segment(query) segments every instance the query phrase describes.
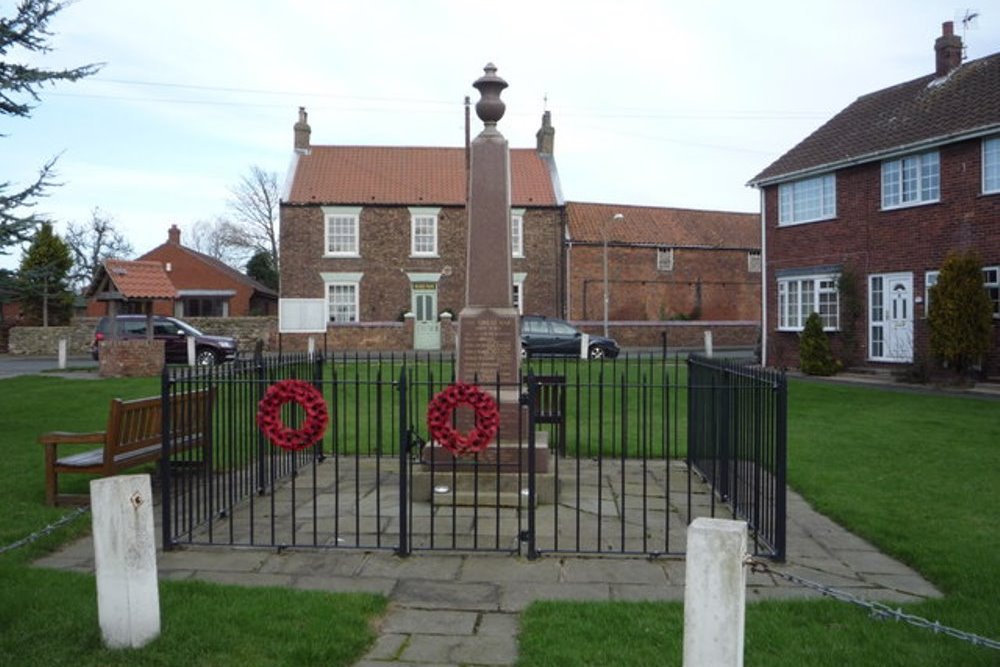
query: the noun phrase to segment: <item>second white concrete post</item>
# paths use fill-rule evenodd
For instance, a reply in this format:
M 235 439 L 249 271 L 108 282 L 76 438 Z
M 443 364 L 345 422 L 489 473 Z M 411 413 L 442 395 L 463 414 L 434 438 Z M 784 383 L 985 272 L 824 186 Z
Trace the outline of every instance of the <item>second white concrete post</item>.
M 705 356 L 710 358 L 713 357 L 713 335 L 711 330 L 706 330 L 704 333 L 704 340 Z
M 152 495 L 149 475 L 124 475 L 95 480 L 90 483 L 99 623 L 105 645 L 110 648 L 140 648 L 160 635 L 160 621 Z
M 67 366 L 67 340 L 63 338 L 59 340 L 58 347 L 58 368 L 63 371 Z
M 746 569 L 744 561 L 747 550 L 747 528 L 745 522 L 719 519 L 697 518 L 688 526 L 686 565 L 683 660 L 684 667 L 742 667 L 744 648 Z

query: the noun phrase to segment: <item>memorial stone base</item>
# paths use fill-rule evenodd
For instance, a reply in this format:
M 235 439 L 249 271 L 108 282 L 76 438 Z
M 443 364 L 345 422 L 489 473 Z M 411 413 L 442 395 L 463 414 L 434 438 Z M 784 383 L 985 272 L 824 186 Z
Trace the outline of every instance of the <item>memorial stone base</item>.
M 528 501 L 528 483 L 529 455 L 527 443 L 504 443 L 494 444 L 476 456 L 457 457 L 436 442 L 430 442 L 422 449 L 420 466 L 414 470 L 411 480 L 412 497 L 416 501 L 440 504 L 463 506 L 526 506 Z M 552 504 L 558 496 L 557 480 L 551 470 L 552 454 L 548 445 L 548 432 L 537 431 L 535 444 L 536 504 Z

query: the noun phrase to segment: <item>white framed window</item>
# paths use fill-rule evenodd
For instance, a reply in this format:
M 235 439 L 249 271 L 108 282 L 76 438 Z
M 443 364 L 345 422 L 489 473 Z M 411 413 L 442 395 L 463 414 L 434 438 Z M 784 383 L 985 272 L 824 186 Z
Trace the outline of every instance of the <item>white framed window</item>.
M 330 257 L 360 257 L 359 240 L 359 224 L 361 207 L 323 207 L 324 219 L 324 255 Z
M 940 196 L 940 173 L 939 154 L 936 150 L 926 153 L 908 156 L 895 160 L 883 161 L 882 166 L 882 208 L 886 209 L 909 206 L 938 201 Z
M 837 287 L 838 276 L 833 274 L 802 276 L 779 279 L 777 284 L 778 300 L 778 329 L 785 331 L 801 331 L 811 313 L 816 312 L 820 315 L 825 331 L 839 331 L 839 293 Z
M 1000 193 L 1000 137 L 983 140 L 982 167 L 982 174 L 983 182 L 982 186 L 984 194 Z
M 779 185 L 779 226 L 798 224 L 830 219 L 836 216 L 836 191 L 835 176 L 830 174 Z
M 355 323 L 360 321 L 360 284 L 363 273 L 329 273 L 325 272 L 320 274 L 324 282 L 326 298 L 326 318 L 328 322 L 337 323 Z
M 657 248 L 656 267 L 658 271 L 673 271 L 674 267 L 674 248 Z
M 984 285 L 992 305 L 994 319 L 1000 319 L 1000 266 L 983 267 Z
M 526 273 L 514 273 L 512 276 L 512 291 L 513 305 L 517 310 L 519 314 L 524 315 L 524 285 L 526 277 Z
M 925 287 L 924 302 L 924 317 L 928 317 L 931 306 L 931 288 L 937 284 L 940 271 L 935 270 L 925 272 L 925 279 L 924 283 Z
M 524 209 L 513 209 L 511 212 L 511 237 L 512 257 L 519 258 L 524 257 L 523 228 L 523 223 Z
M 760 273 L 762 269 L 761 251 L 757 250 L 752 250 L 747 252 L 747 271 L 751 273 Z
M 436 208 L 416 208 L 412 207 L 409 209 L 411 216 L 411 256 L 434 257 L 438 256 L 438 216 L 440 209 Z

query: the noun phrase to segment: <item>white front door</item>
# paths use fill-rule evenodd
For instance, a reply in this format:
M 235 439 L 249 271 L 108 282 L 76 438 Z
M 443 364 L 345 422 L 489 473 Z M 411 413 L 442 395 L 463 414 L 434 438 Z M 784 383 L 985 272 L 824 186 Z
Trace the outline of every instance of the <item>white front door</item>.
M 415 315 L 414 330 L 414 349 L 421 350 L 440 350 L 440 325 L 438 320 L 437 303 L 437 285 L 432 283 L 413 283 L 412 288 L 412 309 Z
M 913 281 L 911 273 L 895 273 L 891 274 L 876 274 L 869 277 L 869 340 L 870 360 L 907 363 L 913 362 Z

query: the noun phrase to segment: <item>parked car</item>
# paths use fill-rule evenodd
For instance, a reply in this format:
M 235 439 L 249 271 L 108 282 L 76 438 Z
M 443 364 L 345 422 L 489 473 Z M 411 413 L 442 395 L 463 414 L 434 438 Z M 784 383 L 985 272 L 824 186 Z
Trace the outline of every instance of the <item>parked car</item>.
M 565 355 L 580 356 L 582 332 L 563 320 L 541 316 L 523 316 L 521 322 L 521 334 L 522 356 L 547 355 Z M 620 351 L 618 344 L 612 339 L 590 334 L 588 345 L 588 357 L 592 359 L 611 358 L 617 357 Z
M 238 348 L 236 339 L 226 336 L 206 335 L 191 325 L 176 318 L 161 316 L 153 316 L 153 339 L 164 341 L 166 363 L 187 363 L 188 337 L 195 337 L 195 362 L 199 365 L 212 365 L 233 359 L 237 356 Z M 117 319 L 118 325 L 118 339 L 123 340 L 146 339 L 147 315 L 118 315 Z M 91 355 L 96 361 L 99 357 L 100 341 L 110 339 L 112 320 L 106 315 L 99 320 L 91 348 Z

